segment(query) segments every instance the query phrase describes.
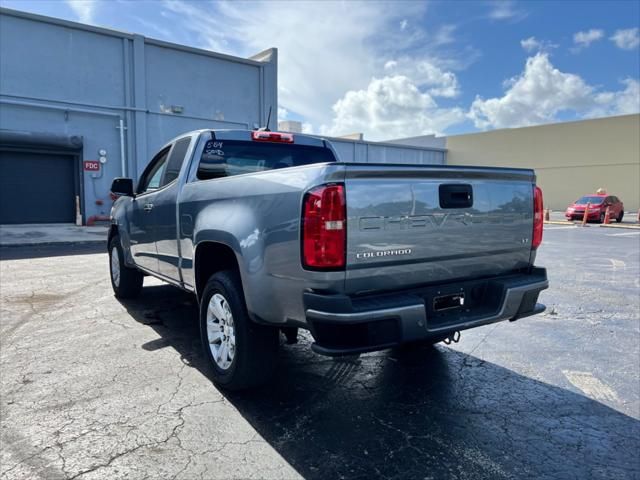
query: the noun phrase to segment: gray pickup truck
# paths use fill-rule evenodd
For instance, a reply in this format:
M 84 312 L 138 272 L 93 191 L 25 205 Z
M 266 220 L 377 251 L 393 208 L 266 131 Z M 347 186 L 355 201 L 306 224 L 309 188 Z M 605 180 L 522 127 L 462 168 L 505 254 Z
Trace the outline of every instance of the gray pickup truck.
M 314 340 L 311 348 L 320 355 L 339 356 L 379 350 L 410 343 L 457 340 L 462 330 L 504 320 L 512 321 L 542 312 L 545 307 L 537 302 L 540 291 L 548 287 L 546 270 L 533 265 L 542 237 L 542 195 L 532 170 L 423 165 L 340 163 L 329 141 L 311 136 L 264 131 L 202 130 L 181 135 L 164 146 L 145 169 L 135 190 L 132 179 L 116 178 L 111 190 L 120 197 L 113 205 L 108 243 L 112 286 L 119 299 L 139 295 L 145 274 L 153 276 L 195 294 L 199 302 L 201 339 L 216 383 L 230 390 L 250 387 L 267 381 L 275 368 L 280 331 L 293 343 L 299 328 L 309 329 Z

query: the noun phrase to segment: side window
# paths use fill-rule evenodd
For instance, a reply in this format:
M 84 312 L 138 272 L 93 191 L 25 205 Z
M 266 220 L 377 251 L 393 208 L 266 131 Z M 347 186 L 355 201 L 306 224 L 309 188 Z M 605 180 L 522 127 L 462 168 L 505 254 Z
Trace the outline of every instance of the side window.
M 145 190 L 146 191 L 158 189 L 160 186 L 161 179 L 165 169 L 166 165 L 166 156 L 161 163 L 157 165 L 158 167 L 150 178 L 149 182 Z
M 139 193 L 143 193 L 155 190 L 160 187 L 162 178 L 166 167 L 169 150 L 167 147 L 156 156 L 145 170 L 140 181 L 137 191 Z
M 171 151 L 165 172 L 164 178 L 162 181 L 161 186 L 167 185 L 176 179 L 179 175 L 183 163 L 185 159 L 185 156 L 191 142 L 191 137 L 189 137 L 178 140 Z

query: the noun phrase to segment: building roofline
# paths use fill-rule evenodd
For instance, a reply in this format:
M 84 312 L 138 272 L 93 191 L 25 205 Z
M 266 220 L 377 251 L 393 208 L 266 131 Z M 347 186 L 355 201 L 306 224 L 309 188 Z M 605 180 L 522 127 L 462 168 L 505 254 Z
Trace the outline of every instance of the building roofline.
M 496 132 L 514 131 L 546 127 L 554 127 L 564 125 L 569 125 L 601 121 L 618 118 L 629 117 L 640 117 L 640 113 L 633 113 L 631 114 L 614 115 L 608 116 L 591 118 L 585 119 L 548 123 L 533 125 L 509 128 L 504 128 L 472 132 L 464 133 L 453 135 L 447 135 L 443 138 L 449 138 L 485 134 Z
M 137 36 L 143 37 L 146 44 L 154 45 L 155 46 L 197 54 L 224 60 L 256 66 L 262 66 L 266 63 L 258 61 L 230 55 L 189 46 L 142 36 L 142 35 L 134 34 Z
M 391 139 L 387 141 L 390 142 L 403 141 L 410 140 L 428 138 L 440 139 L 441 138 L 446 138 L 446 136 L 439 136 L 434 133 L 430 134 L 404 137 Z
M 265 62 L 230 55 L 203 49 L 161 40 L 145 36 L 140 34 L 121 31 L 116 29 L 94 26 L 78 22 L 12 9 L 0 7 L 0 15 L 4 15 L 29 20 L 90 32 L 113 37 L 132 40 L 136 37 L 142 38 L 146 44 L 187 52 L 239 63 L 255 66 L 263 66 Z M 271 49 L 266 49 L 263 54 Z
M 369 145 L 400 148 L 405 148 L 424 151 L 425 150 L 443 152 L 448 152 L 447 148 L 443 148 L 427 146 L 422 147 L 420 146 L 400 144 L 401 143 L 392 143 L 384 141 L 379 141 L 358 140 L 341 137 L 333 137 L 321 135 L 315 135 L 330 141 L 340 141 L 365 145 Z

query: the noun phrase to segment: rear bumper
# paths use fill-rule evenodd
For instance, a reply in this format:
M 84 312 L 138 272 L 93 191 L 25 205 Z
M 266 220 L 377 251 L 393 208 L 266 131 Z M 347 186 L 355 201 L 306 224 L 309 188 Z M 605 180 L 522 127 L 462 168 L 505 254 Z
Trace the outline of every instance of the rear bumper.
M 565 217 L 569 220 L 582 220 L 584 216 L 584 212 L 582 211 L 576 211 L 578 212 L 566 213 L 565 212 Z M 601 211 L 597 210 L 593 210 L 595 211 L 589 211 L 588 217 L 586 218 L 595 220 L 600 218 Z
M 315 341 L 312 347 L 315 352 L 331 356 L 345 355 L 380 350 L 404 343 L 431 338 L 442 337 L 457 331 L 506 320 L 515 320 L 543 312 L 546 306 L 537 303 L 539 292 L 549 287 L 545 268 L 534 267 L 529 274 L 518 274 L 425 287 L 404 292 L 360 297 L 350 297 L 342 295 L 321 295 L 313 293 L 304 293 L 306 318 Z M 434 310 L 434 297 L 462 293 L 466 300 L 464 306 L 441 311 Z

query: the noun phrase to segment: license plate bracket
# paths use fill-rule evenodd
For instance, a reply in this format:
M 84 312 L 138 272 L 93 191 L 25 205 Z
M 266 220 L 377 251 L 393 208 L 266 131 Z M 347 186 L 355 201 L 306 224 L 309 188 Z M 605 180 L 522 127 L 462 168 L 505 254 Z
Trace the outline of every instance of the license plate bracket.
M 465 296 L 463 292 L 457 292 L 459 293 L 438 296 L 433 298 L 433 311 L 438 312 L 463 307 L 464 305 Z

